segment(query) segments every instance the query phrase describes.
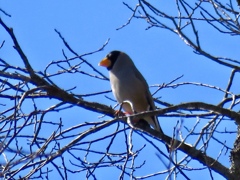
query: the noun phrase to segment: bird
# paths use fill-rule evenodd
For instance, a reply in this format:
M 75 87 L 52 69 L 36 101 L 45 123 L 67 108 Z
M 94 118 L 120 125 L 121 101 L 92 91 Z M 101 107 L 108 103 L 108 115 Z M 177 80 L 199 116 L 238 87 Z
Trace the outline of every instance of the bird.
M 122 107 L 124 111 L 128 114 L 132 114 L 147 111 L 151 111 L 156 109 L 151 93 L 150 93 L 148 84 L 143 76 L 136 67 L 132 60 L 126 53 L 116 50 L 109 52 L 97 65 L 105 67 L 108 69 L 111 88 L 114 96 L 118 102 L 118 103 L 122 103 Z M 156 116 L 150 116 L 144 117 L 144 121 L 145 121 L 157 131 L 163 134 L 163 132 Z M 126 101 L 131 103 L 123 103 Z

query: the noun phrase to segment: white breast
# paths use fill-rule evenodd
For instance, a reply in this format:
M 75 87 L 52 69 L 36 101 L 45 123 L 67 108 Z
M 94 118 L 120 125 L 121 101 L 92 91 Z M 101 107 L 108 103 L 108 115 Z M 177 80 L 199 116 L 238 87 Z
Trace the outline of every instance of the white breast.
M 118 102 L 121 103 L 127 100 L 131 102 L 135 111 L 138 112 L 147 111 L 148 109 L 148 104 L 146 96 L 146 88 L 144 85 L 144 83 L 139 80 L 131 70 L 127 69 L 123 69 L 115 72 L 114 69 L 110 71 L 108 72 L 110 72 L 109 76 L 110 76 L 111 87 L 114 95 Z M 131 113 L 132 113 L 132 111 L 129 105 L 125 104 L 124 103 L 123 107 L 126 112 Z

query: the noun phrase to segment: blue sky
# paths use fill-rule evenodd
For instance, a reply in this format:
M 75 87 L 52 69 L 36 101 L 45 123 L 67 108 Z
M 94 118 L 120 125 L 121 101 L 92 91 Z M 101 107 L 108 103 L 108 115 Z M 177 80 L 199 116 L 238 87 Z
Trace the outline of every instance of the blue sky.
M 18 38 L 19 42 L 34 68 L 39 71 L 43 71 L 47 64 L 53 61 L 64 59 L 62 53 L 62 49 L 66 49 L 54 29 L 58 29 L 69 44 L 78 54 L 82 54 L 97 50 L 110 38 L 109 44 L 100 52 L 85 58 L 103 73 L 108 76 L 107 70 L 98 66 L 98 62 L 111 50 L 121 50 L 129 54 L 150 85 L 167 83 L 180 76 L 185 75 L 177 82 L 199 82 L 225 88 L 227 84 L 231 69 L 219 65 L 201 56 L 195 54 L 190 47 L 186 46 L 178 36 L 168 31 L 158 28 L 146 30 L 148 26 L 145 21 L 133 19 L 129 25 L 120 30 L 115 30 L 126 23 L 131 14 L 130 10 L 120 1 L 114 1 L 110 0 L 102 1 L 85 0 L 81 1 L 33 1 L 27 0 L 23 1 L 2 1 L 1 8 L 12 16 L 11 18 L 4 16 L 1 12 L 1 17 L 7 25 L 13 27 L 15 34 Z M 223 97 L 223 94 L 212 90 L 208 90 L 190 85 L 186 85 L 175 89 L 163 89 L 156 96 L 167 102 L 175 104 L 183 102 L 196 101 L 201 101 L 209 103 L 219 103 Z M 203 24 L 199 24 L 198 27 L 202 46 L 217 56 L 229 56 L 233 58 L 239 57 L 239 52 L 235 44 L 239 41 L 239 37 L 223 36 L 212 28 Z M 79 79 L 75 76 L 66 75 L 61 78 L 53 78 L 54 82 L 62 88 L 67 89 L 77 86 L 73 93 L 82 94 L 106 90 L 110 89 L 109 82 L 105 81 L 98 81 L 92 80 L 89 84 L 89 78 L 82 76 Z M 78 108 L 73 108 L 74 113 L 66 111 L 56 117 L 66 119 L 65 126 L 68 127 L 78 124 L 80 120 L 87 121 L 97 121 L 98 114 L 87 112 Z M 11 60 L 12 64 L 21 66 L 23 65 L 17 54 L 11 48 L 11 41 L 6 41 L 6 44 L 0 52 L 1 58 Z M 162 128 L 166 134 L 172 135 L 173 128 L 176 124 L 176 119 L 171 119 L 163 120 L 159 117 Z M 114 102 L 108 100 L 102 96 L 87 98 L 87 100 L 94 101 L 113 106 Z M 176 9 L 171 3 L 175 2 L 162 2 L 161 8 L 165 8 L 170 12 L 176 15 Z M 190 120 L 184 120 L 184 124 L 190 128 L 195 124 L 196 120 L 192 119 Z M 0 28 L 0 35 L 1 39 L 9 40 L 6 33 Z M 43 108 L 49 106 L 52 102 L 46 102 L 39 105 Z M 238 92 L 239 84 L 236 84 L 232 90 L 234 93 Z M 128 4 L 134 8 L 137 1 L 133 1 Z M 225 165 L 229 166 L 227 157 L 224 157 Z M 210 151 L 209 154 L 215 156 L 217 151 Z M 66 51 L 68 58 L 73 57 L 73 55 Z M 235 127 L 233 123 L 227 126 Z M 52 72 L 57 71 L 53 67 Z M 214 174 L 219 179 L 221 179 L 218 175 Z M 84 70 L 89 70 L 83 66 Z M 110 93 L 108 97 L 113 97 Z M 155 90 L 151 88 L 152 93 Z M 226 125 L 223 123 L 223 129 Z M 203 178 L 205 173 L 201 174 Z M 206 124 L 205 120 L 202 124 Z M 160 146 L 164 147 L 160 142 Z

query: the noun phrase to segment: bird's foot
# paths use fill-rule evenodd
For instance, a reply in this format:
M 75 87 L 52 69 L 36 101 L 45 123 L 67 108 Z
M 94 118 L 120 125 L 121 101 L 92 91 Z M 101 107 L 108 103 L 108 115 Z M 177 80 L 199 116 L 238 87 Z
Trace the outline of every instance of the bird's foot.
M 119 110 L 116 110 L 114 114 L 116 117 L 125 116 L 129 113 L 125 113 Z

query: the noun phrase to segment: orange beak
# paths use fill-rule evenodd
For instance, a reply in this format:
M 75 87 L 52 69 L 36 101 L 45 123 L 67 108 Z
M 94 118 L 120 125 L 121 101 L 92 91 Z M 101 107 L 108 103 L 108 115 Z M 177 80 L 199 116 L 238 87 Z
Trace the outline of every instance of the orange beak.
M 106 67 L 110 67 L 111 65 L 111 61 L 107 58 L 105 58 L 101 60 L 98 65 L 101 66 Z

